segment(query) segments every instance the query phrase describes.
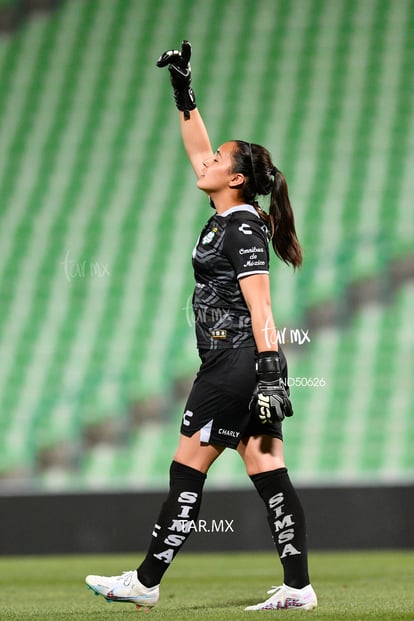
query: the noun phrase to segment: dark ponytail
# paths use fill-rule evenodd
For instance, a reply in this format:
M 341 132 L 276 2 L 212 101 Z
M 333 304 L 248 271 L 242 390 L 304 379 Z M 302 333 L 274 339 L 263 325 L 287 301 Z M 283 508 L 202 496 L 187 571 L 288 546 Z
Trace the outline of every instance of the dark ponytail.
M 267 149 L 259 145 L 237 140 L 235 152 L 233 152 L 234 172 L 240 172 L 245 176 L 246 180 L 242 188 L 242 196 L 246 203 L 251 204 L 255 207 L 259 215 L 269 226 L 271 235 L 272 245 L 276 255 L 286 263 L 298 269 L 302 264 L 302 251 L 296 233 L 294 216 L 289 197 L 287 183 L 285 177 L 272 163 L 270 154 Z M 256 199 L 257 195 L 265 196 L 270 194 L 269 214 L 267 214 L 259 205 Z
M 288 193 L 288 188 L 286 180 L 283 174 L 276 168 L 274 178 L 274 182 L 270 198 L 269 215 L 272 237 L 272 244 L 275 252 L 285 263 L 290 264 L 295 268 L 302 266 L 302 250 L 296 233 L 294 216 Z

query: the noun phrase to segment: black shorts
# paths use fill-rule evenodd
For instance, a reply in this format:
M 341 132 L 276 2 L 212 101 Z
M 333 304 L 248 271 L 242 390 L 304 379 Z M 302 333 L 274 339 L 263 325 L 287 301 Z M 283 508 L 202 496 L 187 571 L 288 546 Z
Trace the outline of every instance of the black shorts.
M 181 433 L 189 438 L 200 430 L 200 442 L 236 449 L 241 439 L 251 436 L 264 435 L 283 439 L 281 422 L 263 425 L 249 411 L 249 405 L 256 383 L 256 361 L 255 348 L 249 347 L 236 349 L 212 350 L 200 354 L 202 363 L 195 379 L 186 404 L 181 426 Z M 287 383 L 287 365 L 283 352 L 279 350 L 283 376 Z

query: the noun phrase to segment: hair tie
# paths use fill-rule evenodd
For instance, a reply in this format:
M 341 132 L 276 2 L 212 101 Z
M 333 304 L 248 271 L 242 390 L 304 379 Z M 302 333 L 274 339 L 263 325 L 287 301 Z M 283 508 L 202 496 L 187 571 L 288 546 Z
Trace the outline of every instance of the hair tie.
M 276 176 L 277 173 L 280 172 L 278 168 L 275 165 L 272 169 L 270 174 L 273 176 Z

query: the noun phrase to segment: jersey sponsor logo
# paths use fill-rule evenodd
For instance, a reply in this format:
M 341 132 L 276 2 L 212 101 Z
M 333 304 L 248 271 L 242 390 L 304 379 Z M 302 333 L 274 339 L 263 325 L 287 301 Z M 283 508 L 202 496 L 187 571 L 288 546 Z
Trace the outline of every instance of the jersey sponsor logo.
M 243 268 L 257 267 L 261 267 L 265 266 L 265 261 L 256 260 L 252 260 L 250 259 L 245 263 L 243 264 Z
M 246 248 L 241 248 L 239 249 L 239 253 L 240 255 L 251 254 L 263 253 L 264 252 L 264 248 L 263 247 L 259 247 L 253 246 L 254 247 Z
M 250 225 L 243 223 L 238 228 L 239 231 L 246 235 L 252 235 L 252 231 Z
M 243 248 L 239 249 L 239 254 L 243 256 L 248 255 L 247 260 L 243 265 L 243 268 L 262 267 L 266 265 L 266 262 L 262 258 L 258 258 L 258 254 L 264 253 L 264 248 L 258 248 L 254 246 L 250 248 Z

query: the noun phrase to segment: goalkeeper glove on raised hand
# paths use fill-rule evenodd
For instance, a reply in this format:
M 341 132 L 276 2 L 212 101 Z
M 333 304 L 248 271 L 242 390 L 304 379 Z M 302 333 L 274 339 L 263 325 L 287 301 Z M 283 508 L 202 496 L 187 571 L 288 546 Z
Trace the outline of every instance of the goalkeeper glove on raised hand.
M 181 51 L 175 50 L 168 50 L 161 55 L 156 63 L 158 67 L 163 67 L 168 66 L 175 102 L 178 110 L 183 111 L 186 119 L 190 119 L 190 111 L 196 108 L 195 96 L 191 86 L 191 68 L 190 64 L 191 52 L 191 45 L 188 41 L 184 40 L 181 47 Z
M 257 416 L 258 420 L 264 425 L 268 423 L 281 422 L 285 417 L 289 417 L 293 415 L 293 409 L 282 377 L 280 360 L 278 352 L 272 351 L 258 353 L 257 366 L 257 384 L 251 399 L 249 408 L 252 413 Z

